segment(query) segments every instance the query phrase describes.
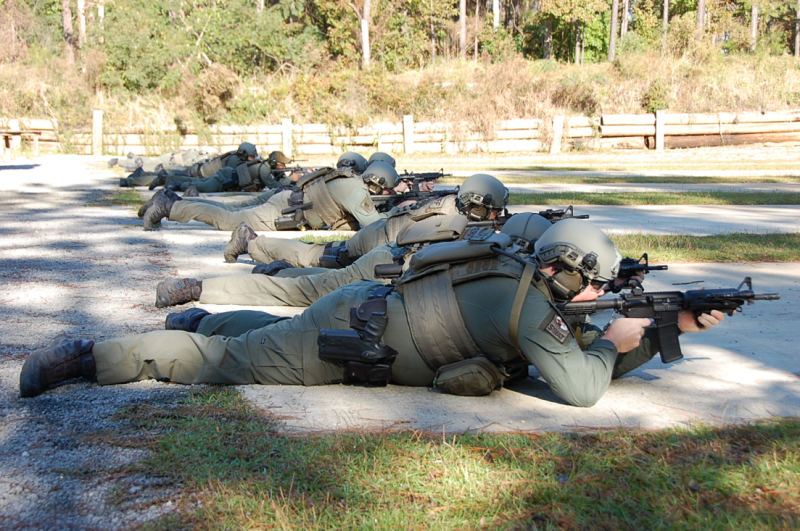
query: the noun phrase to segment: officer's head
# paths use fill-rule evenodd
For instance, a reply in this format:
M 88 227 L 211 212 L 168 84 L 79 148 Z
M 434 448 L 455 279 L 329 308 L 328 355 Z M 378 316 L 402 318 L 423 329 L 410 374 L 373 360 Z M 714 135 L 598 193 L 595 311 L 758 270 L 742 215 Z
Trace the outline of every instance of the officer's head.
M 396 163 L 395 159 L 386 153 L 382 152 L 376 152 L 370 156 L 368 160 L 368 164 L 378 161 L 384 162 L 391 165 L 393 168 L 396 167 Z
M 368 161 L 361 155 L 357 153 L 348 151 L 342 154 L 337 161 L 337 168 L 341 169 L 344 168 L 351 168 L 358 173 L 362 173 L 368 166 Z
M 255 159 L 258 155 L 256 146 L 254 144 L 247 142 L 242 142 L 239 146 L 236 152 L 241 161 L 250 161 Z
M 508 201 L 508 191 L 501 181 L 488 174 L 474 174 L 466 179 L 459 189 L 457 197 L 457 204 L 460 212 L 468 216 L 469 220 L 478 221 L 496 218 L 506 206 Z
M 369 189 L 372 195 L 379 195 L 386 192 L 390 193 L 398 181 L 399 177 L 395 169 L 387 163 L 380 161 L 375 161 L 368 166 L 361 176 Z
M 606 234 L 589 221 L 572 218 L 568 218 L 553 225 L 542 234 L 535 244 L 535 255 L 541 265 L 554 296 L 558 299 L 568 300 L 585 289 L 589 283 L 599 286 L 614 280 L 618 273 L 621 254 Z
M 267 161 L 272 169 L 282 169 L 286 167 L 286 164 L 292 163 L 292 159 L 286 156 L 283 152 L 279 151 L 274 151 L 270 153 Z
M 552 225 L 550 221 L 543 217 L 537 214 L 527 212 L 516 214 L 510 217 L 503 226 L 501 232 L 507 234 L 513 238 L 521 239 L 530 244 L 538 240 L 544 232 L 548 230 Z

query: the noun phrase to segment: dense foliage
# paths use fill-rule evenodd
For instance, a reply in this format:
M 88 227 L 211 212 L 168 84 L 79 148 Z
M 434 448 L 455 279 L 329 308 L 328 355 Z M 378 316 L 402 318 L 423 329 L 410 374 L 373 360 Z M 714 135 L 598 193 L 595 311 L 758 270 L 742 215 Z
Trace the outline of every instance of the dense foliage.
M 794 37 L 795 0 L 706 0 L 706 21 L 699 41 L 696 18 L 697 0 L 674 0 L 669 3 L 669 31 L 662 34 L 663 0 L 630 0 L 628 11 L 617 15 L 628 22 L 626 35 L 620 36 L 615 63 L 608 63 L 611 14 L 611 0 L 501 0 L 496 28 L 490 0 L 467 0 L 464 49 L 459 46 L 460 21 L 458 0 L 371 0 L 370 31 L 371 69 L 359 69 L 362 51 L 360 20 L 366 0 L 93 0 L 79 13 L 79 0 L 0 0 L 0 113 L 18 115 L 57 115 L 64 124 L 88 119 L 90 107 L 125 109 L 111 118 L 116 123 L 164 122 L 273 121 L 285 116 L 350 125 L 410 113 L 429 119 L 456 119 L 485 125 L 497 118 L 528 116 L 544 117 L 558 110 L 578 113 L 650 111 L 663 107 L 691 111 L 773 107 L 800 103 L 793 59 Z M 759 9 L 756 42 L 750 33 L 753 2 Z M 714 95 L 704 93 L 703 82 L 710 82 Z

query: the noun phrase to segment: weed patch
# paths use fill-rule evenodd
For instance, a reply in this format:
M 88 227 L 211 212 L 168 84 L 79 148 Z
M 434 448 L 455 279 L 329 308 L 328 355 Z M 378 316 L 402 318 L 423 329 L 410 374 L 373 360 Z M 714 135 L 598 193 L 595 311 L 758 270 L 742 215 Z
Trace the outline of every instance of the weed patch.
M 191 398 L 164 415 L 155 408 L 127 413 L 133 421 L 162 428 L 162 434 L 143 444 L 152 455 L 139 465 L 147 473 L 167 476 L 201 502 L 201 508 L 170 518 L 170 528 L 215 529 L 307 528 L 326 529 L 378 528 L 427 529 L 638 529 L 669 528 L 722 529 L 741 528 L 786 528 L 800 526 L 800 490 L 795 479 L 800 471 L 800 420 L 782 419 L 718 428 L 705 426 L 654 431 L 623 429 L 582 433 L 517 433 L 444 437 L 420 432 L 344 433 L 300 437 L 278 434 L 274 421 L 249 407 L 232 388 L 215 388 L 194 393 Z M 167 522 L 155 522 L 152 529 L 164 529 Z
M 757 234 L 733 233 L 731 234 L 704 236 L 632 234 L 609 236 L 624 256 L 638 258 L 643 252 L 647 252 L 651 261 L 663 263 L 680 262 L 731 262 L 735 263 L 758 262 L 800 262 L 800 234 Z
M 800 193 L 778 193 L 702 192 L 676 192 L 602 193 L 560 192 L 556 193 L 536 193 L 524 194 L 514 193 L 510 194 L 509 205 L 539 204 L 544 205 L 560 205 L 564 204 L 581 205 L 796 205 L 800 204 Z

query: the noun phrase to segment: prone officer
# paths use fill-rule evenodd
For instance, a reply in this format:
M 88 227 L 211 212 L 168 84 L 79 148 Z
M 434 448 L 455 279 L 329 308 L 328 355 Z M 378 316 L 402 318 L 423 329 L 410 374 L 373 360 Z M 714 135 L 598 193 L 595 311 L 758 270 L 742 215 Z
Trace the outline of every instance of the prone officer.
M 226 334 L 226 323 L 236 322 L 235 315 L 205 316 L 201 322 L 212 335 L 166 330 L 99 342 L 66 338 L 28 356 L 20 375 L 20 396 L 30 398 L 65 380 L 78 377 L 95 378 L 100 386 L 156 378 L 181 383 L 265 384 L 272 385 L 320 385 L 344 382 L 428 386 L 463 395 L 487 394 L 534 366 L 556 395 L 573 406 L 590 407 L 601 398 L 612 379 L 650 360 L 659 350 L 657 337 L 647 329 L 650 319 L 618 319 L 605 332 L 588 326 L 580 342 L 553 303 L 598 296 L 598 285 L 615 280 L 621 256 L 608 237 L 588 221 L 569 219 L 551 226 L 536 243 L 534 256 L 530 261 L 513 253 L 509 235 L 500 234 L 431 246 L 416 254 L 393 291 L 377 282 L 359 282 L 345 286 L 318 300 L 301 314 L 283 321 L 264 313 L 269 325 L 234 336 Z M 681 312 L 678 325 L 683 332 L 701 331 L 692 312 Z M 723 319 L 723 313 L 703 314 L 698 321 L 708 329 Z

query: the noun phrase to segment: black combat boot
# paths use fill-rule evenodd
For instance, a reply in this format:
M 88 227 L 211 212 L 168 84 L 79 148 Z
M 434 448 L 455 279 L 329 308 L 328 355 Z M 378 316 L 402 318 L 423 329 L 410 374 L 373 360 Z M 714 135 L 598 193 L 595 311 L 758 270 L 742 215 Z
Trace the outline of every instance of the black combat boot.
M 199 197 L 199 193 L 196 187 L 195 186 L 191 186 L 184 192 L 183 197 Z
M 248 254 L 248 242 L 257 238 L 257 233 L 242 221 L 233 231 L 230 240 L 224 252 L 224 258 L 227 263 L 235 263 L 239 255 Z
M 20 376 L 20 397 L 33 397 L 38 395 L 55 384 L 78 377 L 93 378 L 96 373 L 95 361 L 92 352 L 94 341 L 71 339 L 60 337 L 44 348 L 36 351 L 29 355 L 24 364 Z
M 261 274 L 269 276 L 274 276 L 282 270 L 291 268 L 295 268 L 295 266 L 288 262 L 283 260 L 277 260 L 267 264 L 259 264 L 252 269 L 251 274 Z
M 191 308 L 183 312 L 172 313 L 168 314 L 165 320 L 165 330 L 177 330 L 196 333 L 198 327 L 203 318 L 211 314 L 200 308 Z
M 155 225 L 160 223 L 161 220 L 169 217 L 172 207 L 177 200 L 175 197 L 171 197 L 164 193 L 154 195 L 154 203 L 147 208 L 143 215 L 143 229 L 146 231 L 151 231 Z
M 150 184 L 148 188 L 151 191 L 155 189 L 157 186 L 165 186 L 168 175 L 166 171 L 162 169 L 158 173 L 156 179 L 152 182 Z
M 119 181 L 119 186 L 122 187 L 132 187 L 129 183 L 127 178 L 120 178 Z
M 156 307 L 160 308 L 170 306 L 177 305 L 199 300 L 202 290 L 202 282 L 192 278 L 193 279 L 169 279 L 158 283 L 157 288 L 157 292 Z
M 154 204 L 157 199 L 159 195 L 163 195 L 164 190 L 159 190 L 144 203 L 140 207 L 138 211 L 138 217 L 143 218 L 147 210 Z

